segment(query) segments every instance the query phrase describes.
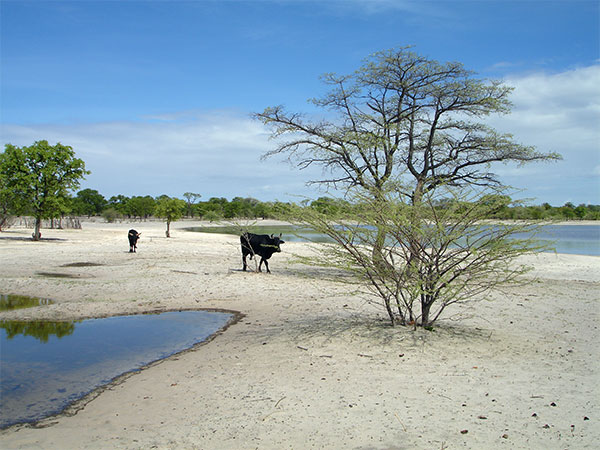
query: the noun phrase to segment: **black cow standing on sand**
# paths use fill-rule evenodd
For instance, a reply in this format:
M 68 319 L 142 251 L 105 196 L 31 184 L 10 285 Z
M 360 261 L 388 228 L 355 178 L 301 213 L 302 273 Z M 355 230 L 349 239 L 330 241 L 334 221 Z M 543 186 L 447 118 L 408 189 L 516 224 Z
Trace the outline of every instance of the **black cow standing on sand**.
M 276 252 L 281 252 L 280 245 L 285 242 L 281 239 L 281 234 L 277 237 L 266 235 L 260 235 L 249 233 L 243 233 L 240 237 L 243 265 L 243 272 L 247 269 L 246 257 L 249 255 L 251 260 L 254 255 L 262 257 L 258 267 L 258 271 L 261 272 L 261 266 L 264 262 L 267 272 L 270 273 L 270 272 L 267 260 Z
M 130 252 L 136 252 L 137 246 L 137 242 L 141 234 L 136 231 L 137 230 L 131 229 L 128 233 L 128 238 L 130 246 Z

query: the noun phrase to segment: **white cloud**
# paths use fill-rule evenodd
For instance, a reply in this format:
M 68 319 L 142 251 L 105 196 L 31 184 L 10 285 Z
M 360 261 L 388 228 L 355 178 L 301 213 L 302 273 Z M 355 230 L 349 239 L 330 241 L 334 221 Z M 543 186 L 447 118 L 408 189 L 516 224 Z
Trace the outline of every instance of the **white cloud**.
M 73 147 L 77 156 L 83 159 L 92 173 L 81 186 L 99 190 L 106 198 L 117 194 L 132 195 L 159 195 L 164 193 L 181 197 L 185 191 L 200 192 L 204 197 L 217 196 L 253 196 L 263 200 L 286 199 L 299 192 L 307 192 L 304 184 L 306 175 L 274 160 L 261 161 L 259 157 L 273 146 L 263 125 L 247 116 L 225 111 L 214 111 L 203 114 L 188 112 L 149 118 L 139 121 L 115 122 L 63 125 L 2 125 L 2 142 L 22 146 L 44 139 L 52 143 L 59 142 Z
M 526 188 L 528 193 L 541 200 L 561 205 L 568 198 L 576 198 L 581 203 L 600 203 L 600 183 L 595 169 L 600 163 L 600 64 L 552 74 L 540 73 L 505 78 L 506 84 L 515 87 L 511 97 L 514 107 L 510 115 L 490 118 L 490 124 L 500 131 L 512 133 L 517 141 L 526 145 L 534 145 L 539 151 L 561 153 L 563 161 L 545 164 L 535 164 L 519 169 L 512 166 L 499 166 L 496 171 L 507 183 Z
M 561 144 L 568 143 L 597 143 L 600 135 L 600 65 L 597 65 L 551 75 L 544 74 L 532 75 L 520 78 L 506 78 L 506 84 L 516 87 L 511 97 L 514 104 L 513 114 L 505 119 L 513 126 L 519 125 L 519 130 L 534 133 L 540 138 L 551 136 L 547 141 L 555 142 L 554 137 L 562 135 Z

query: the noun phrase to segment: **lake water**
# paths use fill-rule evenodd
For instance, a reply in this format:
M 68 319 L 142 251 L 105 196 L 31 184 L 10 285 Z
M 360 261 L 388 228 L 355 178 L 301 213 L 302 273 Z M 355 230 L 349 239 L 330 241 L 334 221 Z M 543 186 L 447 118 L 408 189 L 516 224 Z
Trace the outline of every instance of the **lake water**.
M 557 253 L 574 254 L 596 256 L 600 256 L 600 224 L 596 225 L 549 225 L 543 226 L 541 231 L 535 238 L 554 247 Z
M 551 245 L 559 253 L 600 256 L 600 223 L 596 225 L 546 225 L 542 227 L 542 231 L 535 238 L 543 243 Z M 283 233 L 283 241 L 308 242 L 331 242 L 327 237 L 313 231 L 290 225 L 282 225 L 280 226 L 255 226 L 249 227 L 249 231 L 259 234 L 276 234 Z M 187 230 L 191 231 L 234 234 L 240 235 L 240 227 L 194 227 Z
M 0 429 L 19 423 L 34 422 L 63 410 L 70 404 L 125 373 L 136 371 L 151 363 L 190 348 L 203 341 L 226 325 L 233 315 L 229 313 L 201 311 L 180 311 L 163 313 L 93 319 L 76 322 L 34 322 L 0 321 Z

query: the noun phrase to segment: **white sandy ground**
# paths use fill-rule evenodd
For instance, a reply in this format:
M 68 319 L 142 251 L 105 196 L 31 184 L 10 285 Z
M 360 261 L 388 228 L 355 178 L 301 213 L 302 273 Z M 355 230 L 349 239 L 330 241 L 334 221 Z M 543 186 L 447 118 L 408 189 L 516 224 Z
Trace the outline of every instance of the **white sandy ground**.
M 0 234 L 0 293 L 48 297 L 57 301 L 54 305 L 0 314 L 0 318 L 72 319 L 183 308 L 216 308 L 239 311 L 246 316 L 209 342 L 122 379 L 70 409 L 68 413 L 46 419 L 40 428 L 17 426 L 0 432 L 0 448 L 81 449 L 111 448 L 208 449 L 502 449 L 567 449 L 600 448 L 600 366 L 599 361 L 600 257 L 546 254 L 526 258 L 534 267 L 535 283 L 490 293 L 477 302 L 450 309 L 433 332 L 389 327 L 381 310 L 348 293 L 348 288 L 325 280 L 321 270 L 292 263 L 290 253 L 306 251 L 308 244 L 288 243 L 271 260 L 272 275 L 242 272 L 238 237 L 182 231 L 188 222 L 175 222 L 170 240 L 164 237 L 165 225 L 159 222 L 107 224 L 85 222 L 83 230 L 43 230 L 44 242 L 26 240 L 32 231 L 14 228 Z M 137 254 L 128 254 L 127 231 L 132 226 L 143 233 Z M 78 261 L 103 264 L 91 267 L 61 267 Z M 51 278 L 43 273 L 70 274 L 75 278 Z

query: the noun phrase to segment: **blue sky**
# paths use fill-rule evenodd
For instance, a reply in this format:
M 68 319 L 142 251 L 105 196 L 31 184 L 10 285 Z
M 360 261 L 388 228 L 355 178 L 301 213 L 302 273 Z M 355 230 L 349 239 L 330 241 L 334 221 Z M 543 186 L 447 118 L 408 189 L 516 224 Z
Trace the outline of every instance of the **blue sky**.
M 188 191 L 200 193 L 203 198 L 249 196 L 264 200 L 285 200 L 322 194 L 306 187 L 304 182 L 320 175 L 297 170 L 280 160 L 261 161 L 260 156 L 274 146 L 264 126 L 250 118 L 251 113 L 282 103 L 290 110 L 316 113 L 306 101 L 327 91 L 318 76 L 326 72 L 349 73 L 358 68 L 365 57 L 380 50 L 413 44 L 415 52 L 440 61 L 459 61 L 482 77 L 501 78 L 514 87 L 512 116 L 490 118 L 490 123 L 501 131 L 514 133 L 516 141 L 563 154 L 562 162 L 518 167 L 500 165 L 494 169 L 505 183 L 524 190 L 517 196 L 534 199 L 533 203 L 600 203 L 600 1 L 524 1 L 264 0 L 232 1 L 104 1 L 0 0 L 1 101 L 1 144 L 29 145 L 40 138 L 72 146 L 91 172 L 81 187 L 96 189 L 108 198 L 115 194 L 181 196 Z

